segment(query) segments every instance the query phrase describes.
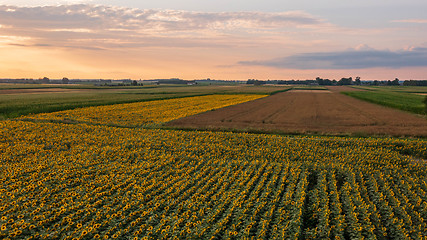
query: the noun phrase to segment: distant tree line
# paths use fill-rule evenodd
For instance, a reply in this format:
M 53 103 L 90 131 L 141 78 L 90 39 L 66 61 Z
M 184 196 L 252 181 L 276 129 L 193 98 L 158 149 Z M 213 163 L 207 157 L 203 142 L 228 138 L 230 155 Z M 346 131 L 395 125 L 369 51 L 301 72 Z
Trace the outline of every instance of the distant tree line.
M 336 80 L 324 79 L 323 79 L 319 77 L 317 77 L 316 80 L 317 84 L 320 85 L 326 85 L 328 86 L 333 85 L 337 85 L 337 81 Z
M 0 83 L 13 83 L 30 84 L 41 84 L 58 83 L 62 83 L 59 81 L 51 82 L 51 80 L 49 78 L 45 77 L 37 79 L 28 78 L 18 79 L 0 79 Z
M 50 79 L 47 77 L 36 79 L 29 78 L 13 79 L 0 79 L 0 83 L 26 84 L 72 84 L 91 83 L 97 86 L 113 86 L 111 87 L 118 86 L 143 86 L 143 82 L 139 81 L 127 79 L 117 80 L 105 79 L 107 80 L 101 79 L 70 79 L 66 77 L 59 79 Z
M 378 81 L 380 80 L 361 81 L 361 77 L 356 77 L 353 81 L 352 77 L 345 78 L 341 78 L 339 81 L 335 80 L 325 79 L 318 77 L 314 80 L 268 80 L 266 81 L 254 79 L 248 79 L 246 83 L 256 85 L 273 84 L 296 85 L 315 85 L 330 86 L 353 85 L 360 85 L 383 86 L 401 86 L 399 85 L 408 86 L 427 86 L 427 80 L 406 80 L 402 83 L 397 77 L 393 80 L 388 80 Z
M 354 85 L 359 85 L 361 84 L 360 77 L 356 77 L 355 81 L 353 81 L 352 77 L 346 78 L 342 78 L 338 81 L 334 80 L 324 79 L 318 77 L 314 80 L 269 80 L 265 81 L 254 79 L 248 79 L 246 83 L 249 84 L 260 85 L 269 84 L 273 84 L 294 85 Z
M 390 80 L 384 81 L 380 81 L 376 80 L 372 81 L 369 82 L 369 85 L 378 86 L 399 86 L 400 84 L 400 82 L 398 78 L 394 78 L 396 79 L 392 81 Z
M 266 81 L 254 79 L 248 79 L 246 83 L 247 84 L 261 85 L 268 84 L 274 84 L 293 85 L 311 85 L 316 84 L 316 81 L 314 80 L 268 80 Z
M 189 81 L 176 78 L 172 78 L 170 79 L 154 79 L 153 81 L 157 82 L 159 84 L 198 84 L 194 81 Z
M 61 79 L 52 80 L 47 77 L 42 77 L 44 78 L 34 79 L 30 78 L 14 79 L 0 79 L 0 83 L 11 83 L 30 84 L 69 84 L 70 82 L 70 80 L 69 79 L 65 77 L 61 80 Z
M 427 86 L 427 80 L 405 80 L 403 83 L 404 86 Z

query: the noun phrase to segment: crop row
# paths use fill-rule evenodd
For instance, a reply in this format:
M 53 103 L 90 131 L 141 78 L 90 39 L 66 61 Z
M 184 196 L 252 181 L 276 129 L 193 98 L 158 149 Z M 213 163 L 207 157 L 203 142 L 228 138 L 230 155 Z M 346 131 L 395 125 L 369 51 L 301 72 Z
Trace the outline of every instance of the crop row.
M 257 95 L 253 94 L 249 95 L 239 94 L 235 95 L 212 95 L 152 101 L 91 107 L 48 113 L 26 116 L 22 118 L 28 119 L 45 120 L 53 121 L 87 123 L 103 125 L 131 127 L 153 126 L 176 119 L 204 112 L 261 98 L 267 95 Z
M 423 140 L 329 137 L 293 137 L 236 133 L 190 132 L 153 129 L 131 129 L 81 124 L 39 123 L 19 121 L 1 121 L 0 127 L 0 239 L 91 239 L 95 238 L 140 239 L 212 239 L 249 239 L 253 238 L 270 239 L 364 239 L 427 239 L 427 189 L 425 165 L 421 157 L 426 151 L 427 142 Z

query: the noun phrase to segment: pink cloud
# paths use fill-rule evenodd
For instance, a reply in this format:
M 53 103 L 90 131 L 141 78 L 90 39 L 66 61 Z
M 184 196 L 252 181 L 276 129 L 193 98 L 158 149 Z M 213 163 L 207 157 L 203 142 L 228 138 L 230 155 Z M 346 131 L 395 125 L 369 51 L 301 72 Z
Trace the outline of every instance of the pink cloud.
M 404 23 L 414 23 L 423 24 L 427 23 L 427 19 L 406 19 L 402 20 L 394 20 L 391 22 Z
M 328 24 L 323 20 L 307 13 L 298 11 L 273 13 L 257 12 L 224 12 L 218 13 L 147 9 L 143 10 L 128 8 L 79 4 L 74 5 L 32 7 L 0 6 L 0 26 L 9 26 L 0 28 L 0 35 L 24 36 L 33 39 L 32 44 L 44 44 L 61 47 L 85 44 L 90 45 L 97 45 L 88 47 L 104 48 L 142 47 L 155 45 L 160 46 L 193 47 L 198 46 L 205 47 L 228 46 L 234 42 L 233 39 L 260 38 L 259 33 L 263 30 L 265 35 L 281 34 L 281 32 L 302 27 L 316 29 Z M 228 43 L 224 44 L 224 39 L 228 39 Z
M 346 51 L 322 52 L 318 52 L 298 54 L 281 58 L 274 59 L 263 61 L 242 61 L 238 64 L 247 65 L 255 65 L 272 67 L 276 68 L 297 69 L 358 69 L 381 68 L 393 68 L 395 69 L 407 67 L 427 67 L 427 48 L 412 48 L 409 50 L 391 51 L 387 50 L 375 50 L 365 45 L 360 48 L 351 49 Z

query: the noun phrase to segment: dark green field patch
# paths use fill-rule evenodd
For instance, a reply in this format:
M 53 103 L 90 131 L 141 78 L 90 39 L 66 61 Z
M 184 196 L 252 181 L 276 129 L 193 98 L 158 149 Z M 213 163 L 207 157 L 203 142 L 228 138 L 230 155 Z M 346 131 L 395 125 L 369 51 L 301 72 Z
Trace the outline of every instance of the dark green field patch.
M 418 114 L 426 114 L 424 105 L 423 101 L 425 96 L 409 93 L 404 92 L 386 91 L 377 91 L 361 91 L 343 92 L 343 94 L 363 100 L 377 104 L 402 110 Z

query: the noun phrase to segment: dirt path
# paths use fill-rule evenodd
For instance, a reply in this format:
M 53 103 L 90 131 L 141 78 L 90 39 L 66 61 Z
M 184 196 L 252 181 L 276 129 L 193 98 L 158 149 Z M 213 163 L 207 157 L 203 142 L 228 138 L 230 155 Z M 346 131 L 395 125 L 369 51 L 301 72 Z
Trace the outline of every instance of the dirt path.
M 176 120 L 167 124 L 169 126 L 174 126 L 186 128 L 219 129 L 232 129 L 255 130 L 289 133 L 347 134 L 391 135 L 396 136 L 427 136 L 427 119 L 412 114 L 362 101 L 341 94 L 338 92 L 350 90 L 348 88 L 335 87 L 330 89 L 329 94 L 321 91 L 290 91 L 278 94 L 265 98 L 181 119 Z

